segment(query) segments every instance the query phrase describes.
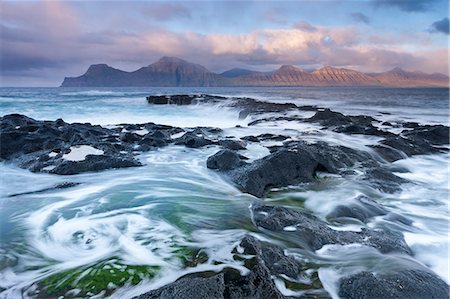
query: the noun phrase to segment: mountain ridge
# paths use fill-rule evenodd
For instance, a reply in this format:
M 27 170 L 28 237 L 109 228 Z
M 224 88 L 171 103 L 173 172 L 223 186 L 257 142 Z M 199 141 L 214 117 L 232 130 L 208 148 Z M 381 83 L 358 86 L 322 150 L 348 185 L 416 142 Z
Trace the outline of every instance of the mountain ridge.
M 236 68 L 220 73 L 215 73 L 210 71 L 202 65 L 194 63 L 175 57 L 164 56 L 154 63 L 129 72 L 114 68 L 104 63 L 91 65 L 83 75 L 76 77 L 65 77 L 60 87 L 147 87 L 156 86 L 167 87 L 177 86 L 184 87 L 235 86 L 360 86 L 429 87 L 436 86 L 449 87 L 449 77 L 439 73 L 428 74 L 420 71 L 407 71 L 398 67 L 385 72 L 377 73 L 365 73 L 350 69 L 327 66 L 309 72 L 292 65 L 282 65 L 278 69 L 267 72 L 262 72 Z

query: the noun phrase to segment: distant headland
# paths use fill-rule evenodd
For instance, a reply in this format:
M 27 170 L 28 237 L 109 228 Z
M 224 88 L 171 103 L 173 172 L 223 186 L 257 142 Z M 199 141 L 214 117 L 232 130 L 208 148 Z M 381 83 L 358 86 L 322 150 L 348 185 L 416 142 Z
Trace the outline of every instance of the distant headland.
M 203 66 L 173 57 L 163 57 L 156 62 L 150 65 L 131 72 L 116 69 L 105 64 L 95 64 L 90 66 L 84 75 L 77 77 L 66 77 L 60 87 L 149 87 L 153 86 L 182 87 L 242 86 L 380 86 L 403 87 L 449 87 L 449 77 L 440 73 L 429 74 L 419 71 L 410 72 L 397 67 L 391 70 L 380 73 L 364 73 L 354 70 L 328 66 L 309 72 L 291 65 L 283 65 L 279 69 L 268 72 L 263 72 L 234 68 L 219 74 L 210 71 Z

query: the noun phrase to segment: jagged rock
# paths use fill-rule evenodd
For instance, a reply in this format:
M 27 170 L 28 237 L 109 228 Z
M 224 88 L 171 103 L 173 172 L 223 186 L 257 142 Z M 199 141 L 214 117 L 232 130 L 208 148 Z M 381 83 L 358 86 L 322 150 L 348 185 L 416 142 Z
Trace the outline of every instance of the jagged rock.
M 294 279 L 297 278 L 300 273 L 306 269 L 305 265 L 291 256 L 286 256 L 282 247 L 272 244 L 267 243 L 263 243 L 251 236 L 247 236 L 242 239 L 240 245 L 244 248 L 243 254 L 248 255 L 252 255 L 260 257 L 264 262 L 265 265 L 269 270 L 272 275 L 285 275 Z
M 423 126 L 416 127 L 412 130 L 407 130 L 402 132 L 403 135 L 416 143 L 428 142 L 432 145 L 446 145 L 450 144 L 450 134 L 449 127 L 442 125 L 427 125 Z
M 311 182 L 318 166 L 318 164 L 308 151 L 297 151 L 281 150 L 261 159 L 257 160 L 252 163 L 236 169 L 230 172 L 230 177 L 243 191 L 258 197 L 262 196 L 270 189 L 276 187 L 280 187 L 307 182 Z
M 371 185 L 380 190 L 389 193 L 393 193 L 401 190 L 400 185 L 410 182 L 408 180 L 401 178 L 395 175 L 391 172 L 383 168 L 379 167 L 375 167 L 367 170 L 363 178 L 365 180 L 369 181 Z
M 212 140 L 206 138 L 202 135 L 191 132 L 188 132 L 179 138 L 175 140 L 175 144 L 180 145 L 185 145 L 186 147 L 195 148 L 202 147 L 204 146 L 213 144 Z
M 339 280 L 339 294 L 340 298 L 351 299 L 374 299 L 383 298 L 387 299 L 402 298 L 427 299 L 444 299 L 449 298 L 449 286 L 441 279 L 436 275 L 424 269 L 422 270 L 410 269 L 412 270 L 404 270 L 392 273 L 382 274 L 374 274 L 370 272 L 362 272 Z
M 165 286 L 159 289 L 148 292 L 137 297 L 134 299 L 150 299 L 154 298 L 163 299 L 170 299 L 174 298 L 185 299 L 208 298 L 212 299 L 231 298 L 237 299 L 244 298 L 269 298 L 280 299 L 285 298 L 278 290 L 275 286 L 271 278 L 270 273 L 263 260 L 259 256 L 255 256 L 252 263 L 246 263 L 250 271 L 247 275 L 243 276 L 237 270 L 230 268 L 226 268 L 219 273 L 207 272 L 189 274 L 180 278 L 176 281 Z
M 241 150 L 246 149 L 246 143 L 242 141 L 238 140 L 228 139 L 221 139 L 223 140 L 219 140 L 218 144 L 221 146 L 231 150 Z
M 242 157 L 235 152 L 231 150 L 227 149 L 223 150 L 222 150 L 211 156 L 207 159 L 207 167 L 211 169 L 215 169 L 223 171 L 234 169 L 245 164 L 242 160 Z
M 402 234 L 392 231 L 377 231 L 363 228 L 361 232 L 343 231 L 332 230 L 325 222 L 310 214 L 281 207 L 271 206 L 266 206 L 255 203 L 252 207 L 254 223 L 259 227 L 269 230 L 279 232 L 283 232 L 286 227 L 296 228 L 285 233 L 294 234 L 302 242 L 305 248 L 313 250 L 317 250 L 328 244 L 339 244 L 343 245 L 347 244 L 358 243 L 376 248 L 382 253 L 388 253 L 393 252 L 407 254 L 412 254 L 410 249 L 404 240 Z
M 64 175 L 71 175 L 86 172 L 96 171 L 115 168 L 122 168 L 142 166 L 140 162 L 134 159 L 117 156 L 97 155 L 87 155 L 85 159 L 81 161 L 70 161 L 64 160 L 49 171 L 50 173 Z
M 348 125 L 352 123 L 352 121 L 350 117 L 338 112 L 333 111 L 327 108 L 323 110 L 320 110 L 317 112 L 310 118 L 306 121 L 313 122 L 317 122 L 319 123 L 323 126 L 328 127 L 333 126 Z

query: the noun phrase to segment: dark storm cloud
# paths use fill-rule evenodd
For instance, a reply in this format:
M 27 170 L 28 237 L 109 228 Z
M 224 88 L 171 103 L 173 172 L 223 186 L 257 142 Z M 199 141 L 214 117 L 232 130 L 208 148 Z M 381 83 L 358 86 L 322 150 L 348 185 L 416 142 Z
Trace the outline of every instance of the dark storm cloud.
M 353 20 L 353 21 L 361 23 L 370 24 L 371 20 L 370 19 L 367 15 L 364 14 L 359 12 L 354 12 L 356 13 L 351 13 L 350 15 Z
M 438 2 L 440 0 L 372 0 L 375 6 L 380 7 L 384 6 L 387 7 L 395 7 L 401 10 L 408 12 L 422 12 L 430 10 L 434 3 Z
M 431 24 L 429 31 L 433 33 L 442 33 L 448 35 L 450 30 L 449 27 L 450 27 L 449 23 L 449 19 L 450 18 L 446 17 L 441 20 L 435 22 Z

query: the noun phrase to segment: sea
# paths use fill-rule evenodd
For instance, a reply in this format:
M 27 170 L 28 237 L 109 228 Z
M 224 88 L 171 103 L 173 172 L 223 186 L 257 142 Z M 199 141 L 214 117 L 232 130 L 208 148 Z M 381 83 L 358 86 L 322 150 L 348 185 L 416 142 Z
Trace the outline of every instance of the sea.
M 129 298 L 165 285 L 188 273 L 221 270 L 227 266 L 245 272 L 242 262 L 233 258 L 232 252 L 245 234 L 286 247 L 285 253 L 307 262 L 310 268 L 289 284 L 283 276 L 273 278 L 282 293 L 289 296 L 315 295 L 325 298 L 337 298 L 337 281 L 343 276 L 362 271 L 386 272 L 414 266 L 425 266 L 449 283 L 449 153 L 416 156 L 397 161 L 389 165 L 395 174 L 412 181 L 394 194 L 383 193 L 359 181 L 348 180 L 336 175 L 323 175 L 317 183 L 273 190 L 263 202 L 267 204 L 306 210 L 323 220 L 337 205 L 353 203 L 358 196 L 365 195 L 385 206 L 388 210 L 412 220 L 412 225 L 401 225 L 377 216 L 366 224 L 355 222 L 331 224 L 333 229 L 359 231 L 364 227 L 396 230 L 402 233 L 413 252 L 413 257 L 382 253 L 359 244 L 327 245 L 314 252 L 307 252 L 293 239 L 286 240 L 256 228 L 253 224 L 249 207 L 258 199 L 240 191 L 224 177 L 206 167 L 206 159 L 220 149 L 216 145 L 195 149 L 171 145 L 141 154 L 137 157 L 145 166 L 66 176 L 30 172 L 4 161 L 0 161 L 0 298 Z M 412 121 L 424 124 L 449 124 L 449 88 L 316 87 L 231 88 L 0 88 L 0 116 L 17 113 L 40 120 L 54 120 L 61 118 L 67 122 L 87 122 L 104 126 L 151 122 L 182 127 L 210 126 L 223 129 L 223 136 L 239 137 L 264 133 L 288 135 L 293 139 L 312 141 L 320 140 L 371 152 L 369 145 L 379 142 L 381 137 L 337 134 L 314 124 L 289 121 L 263 122 L 253 126 L 247 124 L 259 116 L 239 117 L 239 111 L 222 103 L 183 106 L 169 105 L 151 105 L 146 102 L 147 95 L 186 94 L 208 94 L 232 97 L 250 97 L 261 101 L 290 102 L 300 105 L 314 105 L 353 115 L 370 115 L 380 120 L 393 123 Z M 270 153 L 265 146 L 278 144 L 274 141 L 261 144 L 250 144 L 241 153 L 252 161 Z M 65 182 L 81 183 L 76 187 L 32 193 Z M 295 116 L 311 117 L 314 112 L 298 111 Z M 198 261 L 185 264 L 194 255 Z M 385 128 L 397 133 L 402 129 Z M 303 287 L 291 288 L 293 282 Z

